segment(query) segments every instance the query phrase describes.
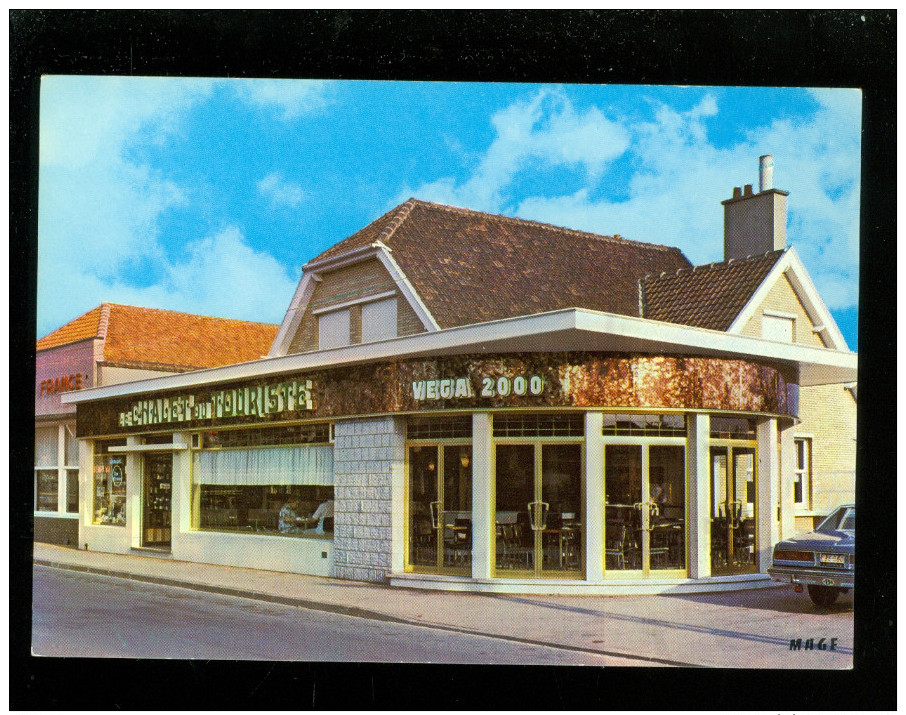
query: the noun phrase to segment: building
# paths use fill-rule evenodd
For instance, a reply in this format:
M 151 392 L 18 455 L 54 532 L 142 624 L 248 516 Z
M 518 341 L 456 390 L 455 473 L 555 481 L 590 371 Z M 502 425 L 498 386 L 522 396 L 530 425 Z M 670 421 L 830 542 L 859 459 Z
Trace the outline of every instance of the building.
M 216 318 L 108 303 L 103 303 L 37 341 L 35 399 L 35 471 L 34 538 L 38 541 L 71 545 L 78 544 L 79 487 L 78 443 L 76 439 L 75 406 L 61 401 L 63 394 L 99 386 L 106 386 L 256 359 L 267 353 L 279 326 Z
M 86 548 L 118 552 L 146 549 L 178 559 L 367 580 L 421 588 L 522 592 L 607 593 L 714 590 L 765 585 L 772 544 L 814 519 L 820 462 L 838 472 L 854 471 L 855 380 L 857 363 L 794 250 L 785 246 L 786 193 L 772 188 L 765 156 L 759 192 L 748 185 L 724 202 L 726 261 L 693 267 L 679 249 L 410 200 L 309 261 L 266 360 L 81 391 L 65 399 L 77 406 L 82 504 L 79 543 Z M 123 523 L 104 523 L 109 473 L 116 473 L 125 498 Z M 156 526 L 172 518 L 173 530 Z

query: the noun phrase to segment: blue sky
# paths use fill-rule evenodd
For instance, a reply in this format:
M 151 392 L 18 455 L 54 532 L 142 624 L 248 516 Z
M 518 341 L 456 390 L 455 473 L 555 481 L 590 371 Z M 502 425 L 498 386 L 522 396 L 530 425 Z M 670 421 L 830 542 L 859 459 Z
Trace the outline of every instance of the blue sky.
M 789 191 L 788 242 L 796 248 L 852 349 L 857 348 L 861 95 L 856 89 L 821 89 L 203 79 L 51 76 L 42 81 L 41 104 L 37 329 L 39 337 L 105 301 L 274 323 L 281 322 L 306 261 L 410 197 L 679 247 L 695 264 L 721 260 L 723 207 L 734 186 L 758 182 L 758 155 L 774 154 L 774 186 Z

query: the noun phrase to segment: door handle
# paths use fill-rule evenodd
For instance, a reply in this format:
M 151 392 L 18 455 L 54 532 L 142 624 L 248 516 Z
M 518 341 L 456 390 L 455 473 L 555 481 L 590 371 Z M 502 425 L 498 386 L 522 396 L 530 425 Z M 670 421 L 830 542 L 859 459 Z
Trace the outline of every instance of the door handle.
M 431 519 L 432 529 L 438 529 L 439 519 L 439 512 L 435 512 L 435 506 L 439 507 L 440 500 L 430 502 L 429 507 Z
M 533 531 L 544 530 L 546 527 L 546 519 L 550 504 L 539 500 L 537 501 L 529 502 L 527 506 L 530 518 L 530 526 Z M 538 509 L 532 507 L 537 507 L 541 506 L 541 515 L 538 514 Z M 540 515 L 540 521 L 538 518 Z

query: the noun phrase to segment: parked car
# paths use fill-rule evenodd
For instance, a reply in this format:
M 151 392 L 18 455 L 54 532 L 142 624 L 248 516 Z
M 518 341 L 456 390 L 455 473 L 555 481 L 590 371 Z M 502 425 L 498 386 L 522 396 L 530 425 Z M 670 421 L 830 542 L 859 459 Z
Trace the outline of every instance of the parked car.
M 854 586 L 855 505 L 843 505 L 826 517 L 814 531 L 779 542 L 773 549 L 773 564 L 767 571 L 775 581 L 794 584 L 796 592 L 801 593 L 805 585 L 812 601 L 818 606 L 829 606 L 836 601 L 840 593 L 845 593 Z

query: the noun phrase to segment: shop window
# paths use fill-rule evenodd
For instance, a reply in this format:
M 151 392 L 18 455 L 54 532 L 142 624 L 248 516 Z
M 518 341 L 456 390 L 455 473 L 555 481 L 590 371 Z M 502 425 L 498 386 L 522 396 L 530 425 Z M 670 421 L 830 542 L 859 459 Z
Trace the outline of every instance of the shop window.
M 78 513 L 79 507 L 79 474 L 78 470 L 66 469 L 66 511 L 70 513 Z
M 361 342 L 365 343 L 397 337 L 397 299 L 394 297 L 389 299 L 376 301 L 363 304 L 361 310 L 362 327 Z
M 58 481 L 59 477 L 58 466 L 59 462 L 58 445 L 58 425 L 47 427 L 35 427 L 35 486 L 36 492 L 35 511 L 58 511 Z
M 472 415 L 458 415 L 450 417 L 428 418 L 411 418 L 407 424 L 407 440 L 436 439 L 471 438 L 472 434 Z
M 752 440 L 756 439 L 756 432 L 754 420 L 748 418 L 711 416 L 710 423 L 710 439 L 729 439 Z
M 193 520 L 195 528 L 279 535 L 330 536 L 333 531 L 333 453 L 331 445 L 318 446 L 277 446 L 255 449 L 217 449 L 196 451 L 193 456 Z
M 671 414 L 612 414 L 604 413 L 603 418 L 603 435 L 653 436 L 669 436 L 686 437 L 685 415 Z
M 92 491 L 93 495 L 92 514 L 92 523 L 99 524 L 122 526 L 126 524 L 126 455 L 111 453 L 110 448 L 114 446 L 125 446 L 125 440 L 114 441 L 96 442 L 94 451 Z
M 795 438 L 794 447 L 796 458 L 796 467 L 794 472 L 793 489 L 793 496 L 794 506 L 801 509 L 806 509 L 810 508 L 811 466 L 811 438 Z
M 265 486 L 201 484 L 197 486 L 199 505 L 197 523 L 199 529 L 273 535 L 327 537 L 332 536 L 334 528 L 334 490 L 332 486 L 303 486 L 269 485 Z
M 511 414 L 495 415 L 493 419 L 493 436 L 498 437 L 584 437 L 584 413 L 568 413 L 566 414 Z
M 323 350 L 350 345 L 350 311 L 346 309 L 325 313 L 318 316 L 318 334 L 319 350 Z

